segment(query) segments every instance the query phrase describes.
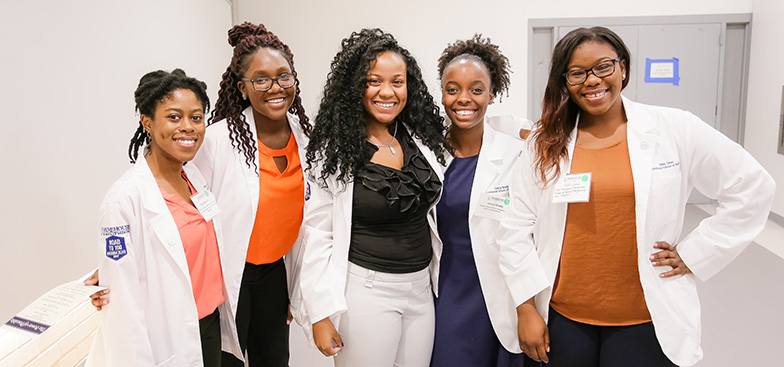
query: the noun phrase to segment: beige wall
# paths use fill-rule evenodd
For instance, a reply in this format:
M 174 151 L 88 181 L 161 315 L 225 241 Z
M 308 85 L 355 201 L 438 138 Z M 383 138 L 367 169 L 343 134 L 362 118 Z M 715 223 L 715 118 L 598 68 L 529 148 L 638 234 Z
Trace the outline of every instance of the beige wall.
M 134 113 L 133 93 L 140 77 L 147 71 L 179 67 L 208 83 L 210 96 L 216 96 L 218 82 L 230 56 L 226 33 L 231 24 L 230 5 L 224 0 L 54 1 L 34 1 L 4 1 L 0 7 L 0 44 L 3 51 L 0 72 L 0 95 L 3 131 L 0 135 L 0 226 L 0 324 L 4 322 L 43 293 L 64 282 L 79 277 L 97 264 L 98 207 L 106 188 L 128 168 L 127 147 L 138 120 Z

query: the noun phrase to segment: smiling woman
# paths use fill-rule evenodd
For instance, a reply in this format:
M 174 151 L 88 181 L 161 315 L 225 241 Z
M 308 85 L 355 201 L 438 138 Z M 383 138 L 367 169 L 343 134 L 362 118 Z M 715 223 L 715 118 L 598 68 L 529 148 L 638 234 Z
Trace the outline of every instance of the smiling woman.
M 170 366 L 191 365 L 220 366 L 221 345 L 239 355 L 233 313 L 227 292 L 239 288 L 230 271 L 224 271 L 220 250 L 222 239 L 218 217 L 203 204 L 212 197 L 199 171 L 183 165 L 193 159 L 202 144 L 205 131 L 205 115 L 209 107 L 205 84 L 177 69 L 172 72 L 156 71 L 143 76 L 135 93 L 136 107 L 141 115 L 139 125 L 129 147 L 129 155 L 134 165 L 108 191 L 101 206 L 101 284 L 112 289 L 112 304 L 104 304 L 101 324 L 88 360 L 87 366 Z M 147 144 L 142 158 L 138 157 L 138 149 Z
M 335 355 L 335 366 L 428 366 L 432 348 L 434 320 L 431 284 L 437 284 L 435 279 L 441 247 L 435 232 L 433 209 L 441 191 L 441 166 L 445 161 L 445 144 L 443 119 L 428 92 L 415 59 L 389 34 L 377 29 L 364 29 L 343 40 L 342 49 L 334 58 L 308 149 L 308 197 L 305 206 L 302 290 L 307 332 L 312 331 L 315 344 L 325 356 Z
M 511 212 L 502 221 L 498 239 L 506 281 L 514 295 L 520 322 L 518 330 L 523 352 L 537 360 L 549 361 L 548 367 L 583 366 L 638 366 L 643 367 L 690 366 L 702 359 L 700 309 L 695 278 L 708 279 L 734 259 L 764 227 L 775 188 L 772 178 L 744 149 L 691 113 L 671 108 L 643 105 L 624 98 L 621 93 L 630 80 L 630 53 L 618 35 L 603 26 L 571 30 L 556 44 L 543 104 L 543 113 L 532 134 L 532 141 L 510 183 Z M 719 212 L 701 221 L 697 228 L 683 236 L 684 212 L 692 187 L 718 201 Z M 574 182 L 577 177 L 581 190 L 590 194 L 585 199 L 566 194 L 566 182 Z

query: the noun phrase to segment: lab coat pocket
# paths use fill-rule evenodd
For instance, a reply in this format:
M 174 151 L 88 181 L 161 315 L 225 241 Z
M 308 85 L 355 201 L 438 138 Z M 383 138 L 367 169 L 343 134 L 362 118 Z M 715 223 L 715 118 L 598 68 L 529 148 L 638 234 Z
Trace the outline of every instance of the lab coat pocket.
M 156 364 L 156 367 L 170 367 L 175 366 L 175 356 L 173 355 L 160 363 Z
M 696 287 L 696 280 L 694 274 L 685 274 L 673 278 L 666 286 L 670 299 L 670 303 L 675 307 L 683 325 L 688 327 L 689 330 L 698 330 L 700 321 L 700 304 Z
M 680 172 L 676 173 L 678 174 L 661 177 L 654 176 L 651 181 L 648 216 L 648 228 L 655 229 L 666 225 L 672 222 L 676 219 L 678 210 L 677 209 L 681 201 L 681 186 L 682 182 Z

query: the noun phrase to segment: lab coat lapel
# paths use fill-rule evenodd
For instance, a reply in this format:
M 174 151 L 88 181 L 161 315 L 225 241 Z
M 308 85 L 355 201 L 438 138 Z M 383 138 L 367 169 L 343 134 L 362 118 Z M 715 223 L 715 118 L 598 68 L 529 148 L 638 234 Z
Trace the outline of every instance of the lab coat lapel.
M 503 151 L 505 147 L 498 146 L 495 142 L 497 134 L 491 127 L 485 125 L 482 140 L 482 145 L 479 155 L 470 195 L 469 214 L 469 221 L 471 221 L 479 204 L 479 200 L 482 193 L 486 192 L 498 174 L 498 170 L 503 162 Z
M 259 158 L 257 137 L 256 132 L 255 121 L 252 110 L 252 106 L 248 106 L 243 113 L 249 126 L 248 126 L 251 136 L 252 149 L 254 149 L 254 165 L 248 167 L 244 159 L 244 155 L 240 155 L 242 164 L 244 169 L 242 170 L 250 199 L 254 215 L 257 214 L 259 198 L 259 176 L 257 171 L 259 166 Z M 251 218 L 251 221 L 255 221 L 255 218 Z
M 169 254 L 187 279 L 189 279 L 189 270 L 184 250 L 177 226 L 164 200 L 157 183 L 149 167 L 145 158 L 142 157 L 136 161 L 134 174 L 142 176 L 143 185 L 139 187 L 145 209 L 156 214 L 150 221 L 151 228 L 158 239 L 165 252 Z
M 656 125 L 655 121 L 645 114 L 638 113 L 636 109 L 635 103 L 624 98 L 623 101 L 627 119 L 627 140 L 630 160 L 634 183 L 635 199 L 635 213 L 637 223 L 645 223 L 646 221 L 648 202 L 651 183 L 652 166 L 655 152 L 660 143 L 658 134 L 655 131 Z M 642 228 L 638 224 L 638 228 Z

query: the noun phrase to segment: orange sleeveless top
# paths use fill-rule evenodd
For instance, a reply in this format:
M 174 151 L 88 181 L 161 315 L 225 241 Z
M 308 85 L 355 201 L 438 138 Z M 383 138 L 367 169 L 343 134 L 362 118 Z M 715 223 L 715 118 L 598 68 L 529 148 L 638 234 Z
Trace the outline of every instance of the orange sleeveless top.
M 278 260 L 290 251 L 298 236 L 303 217 L 304 195 L 304 184 L 299 153 L 295 138 L 291 133 L 287 146 L 282 149 L 276 150 L 268 148 L 258 141 L 259 153 L 259 199 L 255 222 L 250 239 L 246 261 L 257 265 L 272 263 Z M 272 157 L 286 156 L 287 166 L 283 172 L 279 171 Z

